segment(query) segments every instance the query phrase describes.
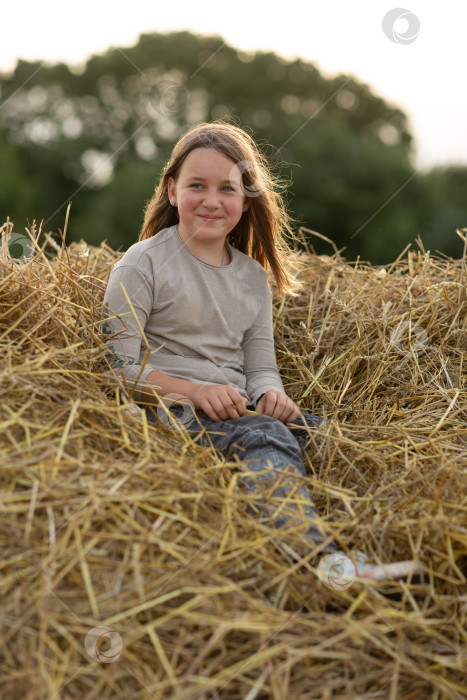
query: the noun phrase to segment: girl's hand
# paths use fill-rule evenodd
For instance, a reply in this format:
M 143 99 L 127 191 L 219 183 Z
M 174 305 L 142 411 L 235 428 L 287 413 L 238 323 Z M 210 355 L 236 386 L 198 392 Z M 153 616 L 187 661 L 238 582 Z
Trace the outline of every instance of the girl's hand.
M 276 390 L 267 390 L 263 395 L 256 405 L 256 412 L 279 419 L 282 423 L 293 422 L 300 414 L 300 410 L 296 404 L 289 398 L 285 392 Z
M 200 409 L 209 416 L 209 418 L 215 422 L 239 417 L 246 414 L 247 399 L 242 396 L 235 388 L 230 385 L 206 385 L 198 384 L 190 393 L 190 399 L 193 403 L 196 409 Z

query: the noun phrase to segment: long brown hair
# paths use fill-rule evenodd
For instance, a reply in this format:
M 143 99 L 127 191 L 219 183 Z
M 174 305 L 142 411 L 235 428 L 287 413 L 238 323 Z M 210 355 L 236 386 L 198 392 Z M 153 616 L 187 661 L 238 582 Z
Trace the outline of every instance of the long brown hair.
M 279 190 L 281 182 L 273 176 L 265 155 L 260 152 L 253 139 L 241 128 L 221 120 L 208 123 L 202 123 L 192 128 L 183 135 L 176 144 L 153 195 L 146 208 L 139 240 L 150 238 L 163 229 L 178 224 L 177 210 L 169 203 L 168 184 L 170 176 L 176 180 L 183 161 L 190 152 L 197 148 L 213 148 L 227 157 L 241 168 L 244 193 L 250 200 L 248 208 L 228 237 L 229 244 L 258 261 L 264 268 L 272 273 L 280 296 L 284 291 L 295 297 L 302 284 L 295 278 L 296 257 L 292 255 L 285 237 L 286 231 L 293 240 L 294 234 L 291 228 L 291 219 L 287 213 L 284 200 Z

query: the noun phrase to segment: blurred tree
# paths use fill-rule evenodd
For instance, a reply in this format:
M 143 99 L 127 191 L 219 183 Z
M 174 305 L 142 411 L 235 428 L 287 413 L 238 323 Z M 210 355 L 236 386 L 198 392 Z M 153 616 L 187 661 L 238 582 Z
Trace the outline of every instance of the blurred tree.
M 28 212 L 35 203 L 33 184 L 30 178 L 27 176 L 23 162 L 23 154 L 20 148 L 7 142 L 4 131 L 0 129 L 0 197 L 3 220 L 9 215 L 11 220 L 15 221 L 19 217 L 23 218 L 24 212 Z
M 424 194 L 423 207 L 417 202 L 413 203 L 419 207 L 420 233 L 426 249 L 437 250 L 451 257 L 460 257 L 465 246 L 456 232 L 457 229 L 467 228 L 467 168 L 456 166 L 450 166 L 446 168 L 438 167 L 423 175 L 422 180 Z
M 46 231 L 62 227 L 67 203 L 73 199 L 69 236 L 96 244 L 106 238 L 110 246 L 125 248 L 137 239 L 145 202 L 150 198 L 156 181 L 177 137 L 194 123 L 225 117 L 246 128 L 269 155 L 276 173 L 289 181 L 289 212 L 305 226 L 331 237 L 339 247 L 347 247 L 346 257 L 360 255 L 375 262 L 388 262 L 420 234 L 441 250 L 449 238 L 449 255 L 460 253 L 453 229 L 467 225 L 467 206 L 460 195 L 467 170 L 416 175 L 413 165 L 412 139 L 404 112 L 391 106 L 352 77 L 343 75 L 326 79 L 313 64 L 300 60 L 288 61 L 271 52 L 247 54 L 225 44 L 221 37 L 202 37 L 186 32 L 167 34 L 142 34 L 134 47 L 111 48 L 104 54 L 90 57 L 81 73 L 63 64 L 49 65 L 19 61 L 14 72 L 0 81 L 0 125 L 3 130 L 0 163 L 11 174 L 0 182 L 0 216 L 14 218 L 16 230 L 24 227 L 26 216 L 44 220 Z M 329 252 L 314 237 L 312 242 L 318 252 Z

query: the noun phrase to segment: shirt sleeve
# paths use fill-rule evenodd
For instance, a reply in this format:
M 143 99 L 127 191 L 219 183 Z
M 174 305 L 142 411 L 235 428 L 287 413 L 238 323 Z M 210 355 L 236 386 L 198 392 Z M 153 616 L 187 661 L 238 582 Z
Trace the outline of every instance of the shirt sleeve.
M 244 373 L 246 377 L 246 390 L 255 405 L 263 393 L 271 389 L 285 391 L 277 367 L 274 346 L 272 310 L 272 295 L 269 285 L 267 283 L 262 305 L 253 325 L 245 332 L 242 344 L 244 355 Z
M 138 267 L 122 265 L 112 269 L 104 298 L 104 306 L 101 323 L 101 330 L 106 338 L 105 343 L 107 351 L 99 369 L 105 370 L 108 377 L 127 391 L 133 390 L 133 397 L 136 401 L 141 400 L 141 390 L 149 374 L 153 369 L 152 365 L 140 363 L 140 355 L 144 342 L 142 334 L 154 304 L 154 285 Z M 131 302 L 130 306 L 123 290 Z

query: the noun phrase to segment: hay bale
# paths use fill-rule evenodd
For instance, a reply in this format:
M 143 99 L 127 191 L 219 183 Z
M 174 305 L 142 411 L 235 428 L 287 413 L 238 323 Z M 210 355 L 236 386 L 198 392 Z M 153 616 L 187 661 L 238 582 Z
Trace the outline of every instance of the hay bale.
M 105 353 L 99 328 L 101 304 L 110 268 L 120 255 L 107 247 L 75 243 L 44 253 L 54 243 L 50 235 L 40 247 L 37 229 L 30 229 L 36 253 L 24 262 L 0 260 L 2 391 L 0 420 L 2 572 L 0 605 L 2 624 L 0 683 L 3 698 L 168 698 L 180 700 L 247 698 L 467 698 L 466 590 L 467 506 L 466 445 L 466 262 L 412 251 L 385 270 L 366 264 L 348 264 L 337 253 L 331 257 L 296 252 L 306 284 L 299 298 L 275 301 L 276 356 L 286 390 L 302 408 L 332 420 L 317 432 L 306 458 L 309 485 L 322 515 L 342 546 L 364 550 L 377 560 L 416 558 L 427 575 L 420 583 L 375 584 L 363 589 L 334 590 L 318 580 L 311 555 L 306 566 L 288 564 L 273 545 L 274 537 L 291 544 L 300 533 L 279 533 L 247 515 L 248 496 L 238 488 L 235 465 L 192 443 L 186 434 L 147 423 L 139 408 L 136 416 L 95 366 Z

